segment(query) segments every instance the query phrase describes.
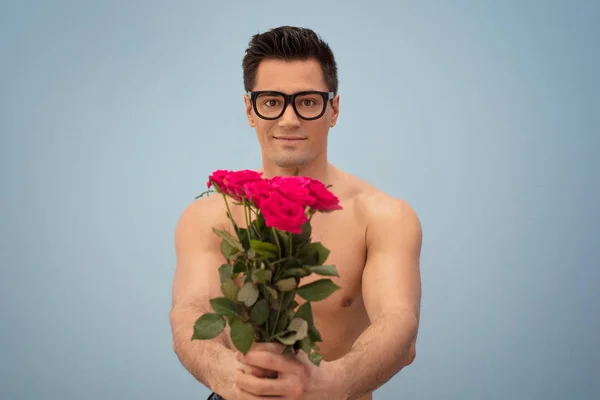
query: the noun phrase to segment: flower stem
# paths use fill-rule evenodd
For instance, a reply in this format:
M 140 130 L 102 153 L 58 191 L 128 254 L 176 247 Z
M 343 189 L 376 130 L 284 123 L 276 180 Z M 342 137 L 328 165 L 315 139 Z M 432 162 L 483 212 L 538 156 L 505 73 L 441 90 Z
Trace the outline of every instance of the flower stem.
M 264 340 L 267 341 L 269 336 L 270 336 L 269 322 L 269 318 L 267 318 L 266 322 L 265 320 L 266 327 L 265 325 L 266 332 Z
M 272 231 L 275 238 L 276 243 L 278 248 L 278 257 L 281 258 L 282 256 L 282 252 L 281 245 L 279 240 L 278 235 L 275 229 L 275 228 L 271 227 Z
M 234 226 L 235 226 L 235 222 L 234 222 L 233 218 L 229 205 L 227 198 L 228 197 L 224 194 L 222 194 L 225 202 L 228 213 L 228 218 L 230 219 Z
M 271 336 L 271 340 L 274 335 L 275 335 L 275 331 L 277 327 L 279 319 L 283 301 L 283 292 L 282 295 L 280 299 L 279 306 L 275 323 L 272 329 Z
M 250 232 L 251 226 L 249 213 L 248 211 L 248 207 L 249 207 L 246 202 L 245 198 L 242 198 L 244 210 L 245 220 L 246 220 L 247 228 L 246 230 L 249 242 L 249 244 L 251 239 Z
M 250 212 L 250 216 L 252 216 L 252 213 L 255 217 L 255 222 L 256 220 L 258 225 L 259 216 L 259 213 L 251 207 L 249 207 Z M 263 238 L 261 233 L 259 229 L 255 226 L 253 228 L 255 232 L 258 236 L 261 242 L 262 240 L 263 242 Z

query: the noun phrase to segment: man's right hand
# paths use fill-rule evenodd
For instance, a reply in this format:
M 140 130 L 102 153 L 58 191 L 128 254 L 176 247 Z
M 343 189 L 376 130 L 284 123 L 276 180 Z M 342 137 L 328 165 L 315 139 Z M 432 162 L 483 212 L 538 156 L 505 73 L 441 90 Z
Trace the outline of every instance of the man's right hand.
M 254 375 L 255 377 L 262 378 L 266 378 L 277 379 L 277 372 L 275 371 L 267 370 L 254 366 L 244 364 L 237 360 L 236 356 L 236 369 L 240 370 L 246 374 Z M 262 349 L 268 351 L 277 351 L 278 349 L 277 344 L 263 343 L 253 343 L 252 349 Z M 236 354 L 241 354 L 238 350 Z

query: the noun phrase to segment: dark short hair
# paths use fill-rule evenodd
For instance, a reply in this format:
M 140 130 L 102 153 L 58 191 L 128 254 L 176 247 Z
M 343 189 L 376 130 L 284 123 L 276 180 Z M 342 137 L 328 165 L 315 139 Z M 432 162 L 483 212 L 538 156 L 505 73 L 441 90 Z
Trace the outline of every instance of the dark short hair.
M 291 26 L 281 26 L 260 34 L 252 36 L 242 62 L 244 87 L 246 91 L 251 91 L 255 84 L 257 70 L 260 63 L 263 59 L 302 60 L 314 58 L 320 63 L 325 83 L 330 91 L 337 93 L 338 87 L 337 66 L 333 53 L 328 44 L 324 41 L 311 29 Z

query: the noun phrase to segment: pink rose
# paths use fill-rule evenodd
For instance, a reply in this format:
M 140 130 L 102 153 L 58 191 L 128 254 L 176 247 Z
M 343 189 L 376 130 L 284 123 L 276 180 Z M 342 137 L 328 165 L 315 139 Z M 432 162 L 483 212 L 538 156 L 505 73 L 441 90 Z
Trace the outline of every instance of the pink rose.
M 260 209 L 262 200 L 269 197 L 273 189 L 270 181 L 261 179 L 262 180 L 252 181 L 244 184 L 244 191 L 247 199 L 254 203 L 256 207 Z
M 215 171 L 213 180 L 219 187 L 224 194 L 240 202 L 245 194 L 243 189 L 245 184 L 251 182 L 261 180 L 261 174 L 255 171 L 248 170 L 232 171 Z
M 243 186 L 247 183 L 255 181 L 261 180 L 261 174 L 255 171 L 249 170 L 232 171 L 224 177 L 224 183 L 227 189 L 231 194 L 244 195 Z
M 219 189 L 223 190 L 224 188 L 223 179 L 232 171 L 224 170 L 215 170 L 209 177 L 209 179 L 207 183 L 207 187 L 209 188 L 215 184 L 219 187 Z
M 277 177 L 272 179 L 272 186 L 280 193 L 301 206 L 305 207 L 315 202 L 315 198 L 311 194 L 308 188 L 311 180 L 305 177 L 293 176 L 287 176 L 285 177 Z
M 325 212 L 343 209 L 339 203 L 339 198 L 334 195 L 331 191 L 329 191 L 323 183 L 312 178 L 308 185 L 308 189 L 315 200 L 308 206 L 317 211 Z
M 305 211 L 305 207 L 289 199 L 281 194 L 277 191 L 273 191 L 269 196 L 261 199 L 260 210 L 264 217 L 266 225 L 284 231 L 299 234 L 303 233 L 301 227 L 308 220 Z

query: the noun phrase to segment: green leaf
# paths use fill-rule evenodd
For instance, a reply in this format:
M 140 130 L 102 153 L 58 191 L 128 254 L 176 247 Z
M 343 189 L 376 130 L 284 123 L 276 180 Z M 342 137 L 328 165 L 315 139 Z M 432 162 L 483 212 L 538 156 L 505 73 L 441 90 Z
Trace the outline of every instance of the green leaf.
M 286 315 L 280 313 L 276 328 L 275 329 L 275 333 L 284 332 L 286 331 L 289 324 L 290 320 Z M 278 314 L 276 313 L 271 313 L 274 314 Z
M 197 319 L 194 326 L 194 332 L 191 340 L 205 340 L 212 339 L 219 335 L 224 329 L 226 325 L 226 322 L 224 318 L 216 314 L 212 313 L 206 313 Z
M 316 281 L 300 287 L 296 289 L 296 293 L 303 298 L 308 301 L 319 301 L 324 299 L 340 288 L 330 279 L 321 279 Z
M 330 250 L 325 247 L 319 242 L 317 242 L 309 244 L 309 247 L 316 250 L 318 254 L 318 259 L 316 263 L 318 265 L 322 265 L 327 259 L 330 253 Z
M 211 307 L 218 315 L 225 316 L 239 317 L 240 313 L 236 305 L 230 299 L 223 297 L 218 298 L 214 298 L 210 300 Z
M 283 335 L 277 337 L 276 339 L 283 344 L 288 345 L 293 345 L 296 341 L 296 332 L 290 332 Z
M 232 279 L 233 275 L 233 265 L 229 264 L 224 264 L 219 268 L 220 281 L 221 285 L 225 280 Z
M 286 270 L 297 268 L 302 268 L 303 264 L 302 261 L 294 257 L 289 257 L 283 264 L 283 269 Z
M 269 302 L 271 309 L 276 310 L 280 310 L 280 300 L 276 299 L 277 298 L 270 297 L 269 300 Z M 273 315 L 272 313 L 271 315 Z
M 299 247 L 298 259 L 300 260 L 300 265 L 316 265 L 318 261 L 319 257 L 318 252 L 315 248 L 310 247 L 310 243 Z
M 301 268 L 289 268 L 291 269 L 286 269 L 282 274 L 282 278 L 294 277 L 298 277 L 299 278 L 307 276 L 309 274 L 305 269 Z
M 248 236 L 247 229 L 243 228 L 237 228 L 237 235 L 239 239 L 240 237 L 240 243 L 245 251 L 248 251 L 250 248 L 250 242 Z
M 259 270 L 254 270 L 252 274 L 252 281 L 256 283 L 266 283 L 270 282 L 272 277 L 272 273 L 270 270 L 262 269 L 257 269 Z
M 233 274 L 245 273 L 248 269 L 248 267 L 244 261 L 242 260 L 238 260 L 233 266 Z
M 222 240 L 221 245 L 221 251 L 223 255 L 226 259 L 230 260 L 236 257 L 240 252 L 230 245 L 226 240 Z
M 312 349 L 312 345 L 309 337 L 306 337 L 301 340 L 300 345 L 301 349 L 308 355 L 310 354 Z
M 288 327 L 289 332 L 290 331 L 295 331 L 296 333 L 296 338 L 297 340 L 301 340 L 307 337 L 308 331 L 308 325 L 307 321 L 301 318 L 294 318 L 290 323 Z
M 282 309 L 288 309 L 293 302 L 295 297 L 295 293 L 292 291 L 288 291 L 290 292 L 286 292 L 283 294 Z
M 322 265 L 327 259 L 331 251 L 325 247 L 319 242 L 314 242 L 302 246 L 300 252 L 299 257 L 302 261 L 304 265 Z
M 236 319 L 236 320 L 231 321 L 230 326 L 231 327 L 230 334 L 231 339 L 233 344 L 239 351 L 245 355 L 248 351 L 252 345 L 254 337 L 254 331 L 252 325 L 241 321 Z
M 320 333 L 314 324 L 310 324 L 309 328 L 308 335 L 312 343 L 322 342 L 322 339 Z
M 287 232 L 281 231 L 277 229 L 273 229 L 265 225 L 265 227 L 263 230 L 263 237 L 265 241 L 275 244 L 279 242 L 282 252 L 281 257 L 287 257 L 289 254 L 289 237 Z
M 308 221 L 301 225 L 302 234 L 293 234 L 292 239 L 293 246 L 296 248 L 301 245 L 303 245 L 309 243 L 311 238 L 312 232 L 312 228 L 311 224 Z
M 268 324 L 270 330 L 269 335 L 273 335 L 279 332 L 276 328 L 276 326 L 278 323 L 277 310 L 273 307 L 271 307 L 269 316 L 267 324 Z
M 319 275 L 326 276 L 334 276 L 339 277 L 339 275 L 335 266 L 336 265 L 317 265 L 315 266 L 305 266 L 304 269 L 306 269 L 312 273 L 315 273 Z
M 228 232 L 224 230 L 217 229 L 213 227 L 212 229 L 215 234 L 216 234 L 224 240 L 232 247 L 240 252 L 244 251 L 244 250 L 239 240 Z
M 254 240 L 250 240 L 250 247 L 255 250 L 256 253 L 264 257 L 273 258 L 277 256 L 278 250 L 277 246 L 271 243 Z
M 243 285 L 240 290 L 238 294 L 237 301 L 244 303 L 247 307 L 251 307 L 257 300 L 259 295 L 259 292 L 253 283 L 248 282 Z
M 230 279 L 224 281 L 221 285 L 221 290 L 225 297 L 234 302 L 238 301 L 237 300 L 240 289 L 240 288 Z
M 252 221 L 251 224 L 253 228 L 251 231 L 253 233 L 258 232 L 261 236 L 265 236 L 264 233 L 265 233 L 266 225 L 264 217 L 262 214 L 259 214 L 257 218 Z
M 272 299 L 276 299 L 278 298 L 278 294 L 276 290 L 269 286 L 265 286 L 265 289 L 268 293 Z
M 295 316 L 295 311 L 291 308 L 287 308 L 285 311 L 285 312 L 288 317 L 288 318 L 293 319 Z
M 311 303 L 307 301 L 307 302 L 303 303 L 298 309 L 295 315 L 296 318 L 301 318 L 305 320 L 309 325 L 313 325 L 314 324 L 313 320 L 313 316 L 312 312 Z
M 319 365 L 320 367 L 320 363 L 323 358 L 323 357 L 320 353 L 315 351 L 309 354 L 308 357 L 311 362 L 318 367 Z
M 264 299 L 260 299 L 253 307 L 251 313 L 251 320 L 257 325 L 261 325 L 266 322 L 269 317 L 269 307 L 267 301 Z
M 288 279 L 284 279 L 277 282 L 276 285 L 281 291 L 289 291 L 293 290 L 297 287 L 297 283 L 295 278 L 286 278 Z

